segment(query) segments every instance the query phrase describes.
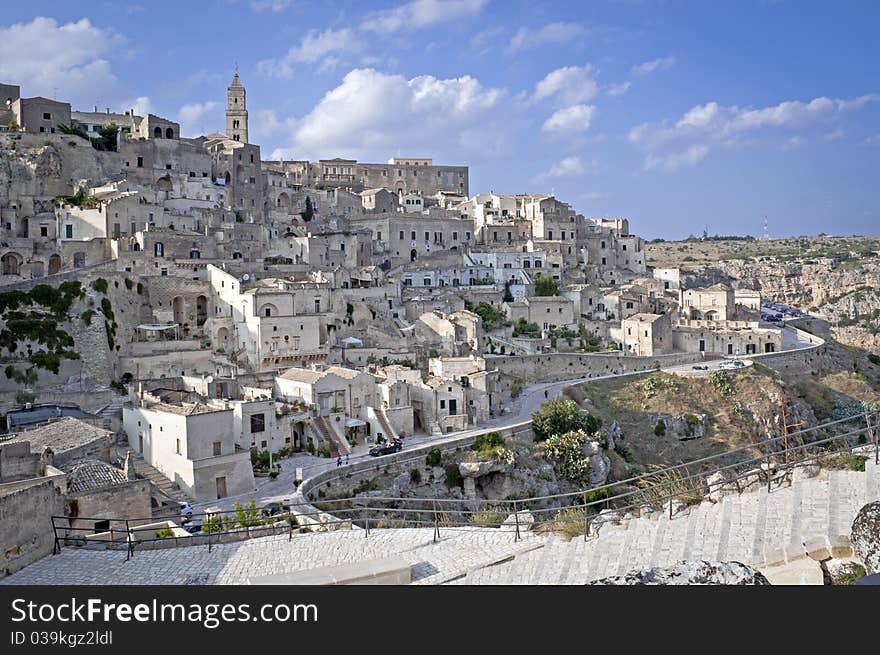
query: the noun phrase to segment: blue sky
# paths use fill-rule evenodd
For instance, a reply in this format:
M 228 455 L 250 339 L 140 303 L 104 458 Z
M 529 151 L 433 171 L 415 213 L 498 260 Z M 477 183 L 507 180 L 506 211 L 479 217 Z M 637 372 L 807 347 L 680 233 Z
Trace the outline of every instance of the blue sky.
M 262 145 L 264 158 L 352 157 L 380 163 L 392 156 L 431 156 L 439 163 L 471 166 L 471 192 L 552 192 L 587 216 L 628 216 L 633 230 L 648 238 L 677 238 L 702 232 L 759 235 L 764 215 L 768 215 L 771 235 L 880 233 L 880 4 L 872 2 L 614 0 L 542 2 L 534 0 L 411 0 L 311 2 L 304 0 L 205 0 L 201 2 L 32 2 L 7 5 L 0 20 L 0 81 L 22 84 L 22 93 L 70 100 L 76 108 L 136 108 L 180 121 L 187 136 L 222 130 L 225 93 L 235 61 L 248 91 L 251 141 Z

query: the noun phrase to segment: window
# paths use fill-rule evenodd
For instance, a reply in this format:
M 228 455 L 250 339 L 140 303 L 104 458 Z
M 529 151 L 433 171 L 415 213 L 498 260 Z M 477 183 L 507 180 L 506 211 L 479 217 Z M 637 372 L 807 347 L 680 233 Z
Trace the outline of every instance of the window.
M 48 235 L 48 227 L 46 226 L 40 226 L 40 236 L 43 237 L 47 237 Z
M 553 233 L 551 229 L 549 232 L 548 230 L 548 238 L 549 240 L 553 240 Z
M 260 413 L 261 414 L 255 414 L 250 416 L 250 429 L 251 433 L 260 433 L 265 431 L 265 419 L 264 414 Z
M 181 442 L 180 438 L 177 438 L 176 441 L 175 453 L 179 455 L 181 454 Z
M 223 443 L 219 441 L 215 441 L 214 443 L 213 441 L 213 456 L 220 456 L 221 454 L 221 443 Z
M 454 231 L 452 233 L 452 237 L 453 241 L 457 241 L 458 239 L 458 232 Z
M 137 167 L 143 167 L 143 158 L 144 157 L 141 156 L 137 157 Z
M 73 237 L 73 227 L 71 224 L 67 224 L 66 226 L 65 224 L 65 238 L 70 239 L 74 238 Z
M 440 407 L 441 409 L 445 409 L 446 405 L 446 401 L 442 399 L 440 401 Z
M 45 112 L 43 114 L 43 119 L 46 120 L 51 120 L 51 113 Z

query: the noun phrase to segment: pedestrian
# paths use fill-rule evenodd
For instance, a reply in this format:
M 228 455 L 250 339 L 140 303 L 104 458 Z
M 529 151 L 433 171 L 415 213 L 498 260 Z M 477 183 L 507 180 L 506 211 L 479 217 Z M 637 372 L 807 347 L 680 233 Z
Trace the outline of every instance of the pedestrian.
M 545 399 L 548 398 L 548 391 L 546 388 L 544 392 Z
M 342 457 L 340 456 L 338 456 L 337 461 L 337 467 L 341 466 L 342 464 Z

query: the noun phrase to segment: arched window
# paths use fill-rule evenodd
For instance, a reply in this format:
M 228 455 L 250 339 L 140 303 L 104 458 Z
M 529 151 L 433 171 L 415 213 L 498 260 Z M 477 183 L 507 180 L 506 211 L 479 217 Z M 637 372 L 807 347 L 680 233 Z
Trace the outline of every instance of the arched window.
M 162 242 L 156 242 L 154 245 L 154 255 L 157 257 L 164 257 L 164 246 Z
M 200 257 L 200 251 L 196 249 L 194 249 L 190 251 L 190 258 L 193 259 L 199 259 Z
M 154 137 L 157 138 L 162 138 L 162 128 L 157 126 L 154 130 Z
M 166 138 L 171 139 L 175 138 L 174 137 L 174 133 L 173 129 L 169 127 L 169 128 L 166 129 L 165 134 Z

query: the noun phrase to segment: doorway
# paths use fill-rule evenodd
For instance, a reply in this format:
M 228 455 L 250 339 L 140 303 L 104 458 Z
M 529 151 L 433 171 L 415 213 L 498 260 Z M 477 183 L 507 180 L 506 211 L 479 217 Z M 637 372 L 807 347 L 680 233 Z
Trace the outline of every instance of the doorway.
M 216 487 L 217 499 L 226 497 L 227 493 L 226 481 L 226 477 L 217 477 L 216 480 Z
M 449 415 L 456 415 L 457 413 L 457 400 L 455 399 L 450 399 L 449 402 Z

